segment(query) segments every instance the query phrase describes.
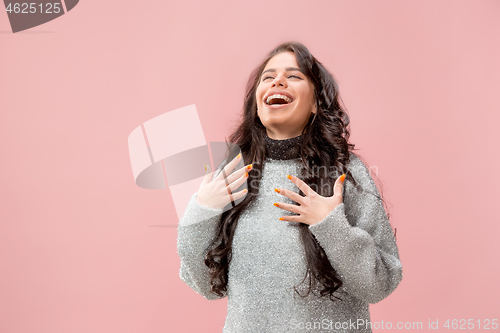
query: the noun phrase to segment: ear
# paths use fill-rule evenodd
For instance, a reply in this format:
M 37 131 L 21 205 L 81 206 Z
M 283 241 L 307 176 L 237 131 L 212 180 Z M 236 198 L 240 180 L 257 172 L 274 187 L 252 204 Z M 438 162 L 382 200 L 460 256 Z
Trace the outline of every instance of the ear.
M 313 102 L 313 106 L 312 113 L 316 114 L 317 112 L 318 107 L 318 103 L 315 97 L 315 100 Z

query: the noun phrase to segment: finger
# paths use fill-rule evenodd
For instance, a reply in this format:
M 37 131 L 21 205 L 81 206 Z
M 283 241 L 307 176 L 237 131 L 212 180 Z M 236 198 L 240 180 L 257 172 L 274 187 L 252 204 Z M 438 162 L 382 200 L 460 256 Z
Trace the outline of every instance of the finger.
M 225 166 L 217 177 L 217 179 L 224 179 L 229 175 L 230 175 L 235 166 L 241 161 L 242 157 L 240 152 L 234 159 Z
M 301 213 L 301 209 L 300 206 L 290 204 L 282 203 L 274 203 L 275 206 L 282 209 L 295 213 Z
M 293 222 L 298 222 L 296 223 L 302 222 L 302 219 L 300 215 L 287 215 L 279 218 L 279 220 Z
M 304 197 L 297 193 L 291 190 L 283 189 L 275 189 L 275 191 L 283 195 L 300 204 L 304 204 L 304 200 L 303 202 Z M 276 191 L 277 190 L 279 191 Z
M 343 174 L 335 181 L 334 188 L 334 195 L 342 196 L 342 191 L 344 183 L 345 178 L 345 174 Z
M 287 175 L 287 178 L 291 180 L 294 184 L 296 184 L 299 188 L 306 196 L 310 194 L 312 192 L 314 192 L 306 183 L 297 177 L 289 175 Z
M 212 180 L 212 176 L 213 172 L 209 172 L 210 166 L 209 166 L 205 164 L 204 166 L 205 168 L 205 172 L 206 172 L 202 182 L 202 184 L 206 184 L 210 182 Z
M 248 173 L 243 174 L 245 175 L 240 176 L 240 178 L 239 178 L 231 183 L 230 183 L 228 187 L 230 188 L 231 192 L 237 190 L 248 178 Z
M 235 201 L 243 197 L 247 194 L 248 190 L 246 189 L 241 190 L 243 191 L 239 191 L 237 192 L 232 194 L 234 201 Z
M 248 165 L 243 167 L 234 172 L 230 175 L 227 177 L 227 181 L 229 185 L 230 184 L 237 180 L 242 176 L 249 172 L 253 167 L 252 163 Z

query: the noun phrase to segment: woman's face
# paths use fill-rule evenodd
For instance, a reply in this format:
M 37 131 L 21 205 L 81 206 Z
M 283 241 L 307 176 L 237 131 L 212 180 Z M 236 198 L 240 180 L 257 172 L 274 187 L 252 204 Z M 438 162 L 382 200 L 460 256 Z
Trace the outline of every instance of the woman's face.
M 280 140 L 291 138 L 298 136 L 302 133 L 303 128 L 307 125 L 311 112 L 316 113 L 314 93 L 314 87 L 312 83 L 300 70 L 293 52 L 283 52 L 276 55 L 268 62 L 261 75 L 256 92 L 257 113 L 263 125 L 266 127 L 268 136 L 273 139 Z M 282 96 L 268 100 L 268 97 L 277 94 Z M 290 99 L 283 99 L 283 95 L 288 97 Z M 265 102 L 269 101 L 270 105 Z

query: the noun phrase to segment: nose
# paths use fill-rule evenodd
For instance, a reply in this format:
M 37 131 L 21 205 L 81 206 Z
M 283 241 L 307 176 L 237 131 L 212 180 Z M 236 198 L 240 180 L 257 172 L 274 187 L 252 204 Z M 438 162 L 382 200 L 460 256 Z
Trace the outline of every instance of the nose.
M 273 81 L 273 86 L 281 85 L 284 86 L 286 84 L 285 81 L 282 76 L 278 75 L 277 75 L 275 79 Z

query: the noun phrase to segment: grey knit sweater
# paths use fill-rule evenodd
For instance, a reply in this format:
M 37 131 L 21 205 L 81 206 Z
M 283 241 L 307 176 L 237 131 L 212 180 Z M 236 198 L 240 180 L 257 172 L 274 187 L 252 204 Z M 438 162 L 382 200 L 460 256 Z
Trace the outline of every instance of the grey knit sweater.
M 287 179 L 286 174 L 298 176 L 301 161 L 297 154 L 297 145 L 300 141 L 300 136 L 286 140 L 274 140 L 266 138 L 268 156 L 264 163 L 259 195 L 245 210 L 239 218 L 233 239 L 232 255 L 228 275 L 228 285 L 224 297 L 228 296 L 228 310 L 223 332 L 372 332 L 370 326 L 369 303 L 377 303 L 393 292 L 402 279 L 402 267 L 392 229 L 381 201 L 371 194 L 354 188 L 350 181 L 345 181 L 343 192 L 343 203 L 334 208 L 325 219 L 309 227 L 343 282 L 343 286 L 333 294 L 343 300 L 332 301 L 327 297 L 319 297 L 311 293 L 304 299 L 293 290 L 295 285 L 303 296 L 309 285 L 307 278 L 302 284 L 306 271 L 305 252 L 296 223 L 278 220 L 281 216 L 295 214 L 274 206 L 274 202 L 295 203 L 289 198 L 274 191 L 275 187 L 289 189 L 299 193 L 297 186 Z M 210 209 L 199 204 L 194 193 L 178 226 L 178 252 L 181 259 L 180 278 L 195 291 L 209 300 L 220 298 L 210 291 L 210 280 L 204 258 L 209 244 L 221 219 L 222 210 Z M 348 168 L 361 186 L 369 191 L 379 193 L 366 167 L 358 157 L 351 153 Z

